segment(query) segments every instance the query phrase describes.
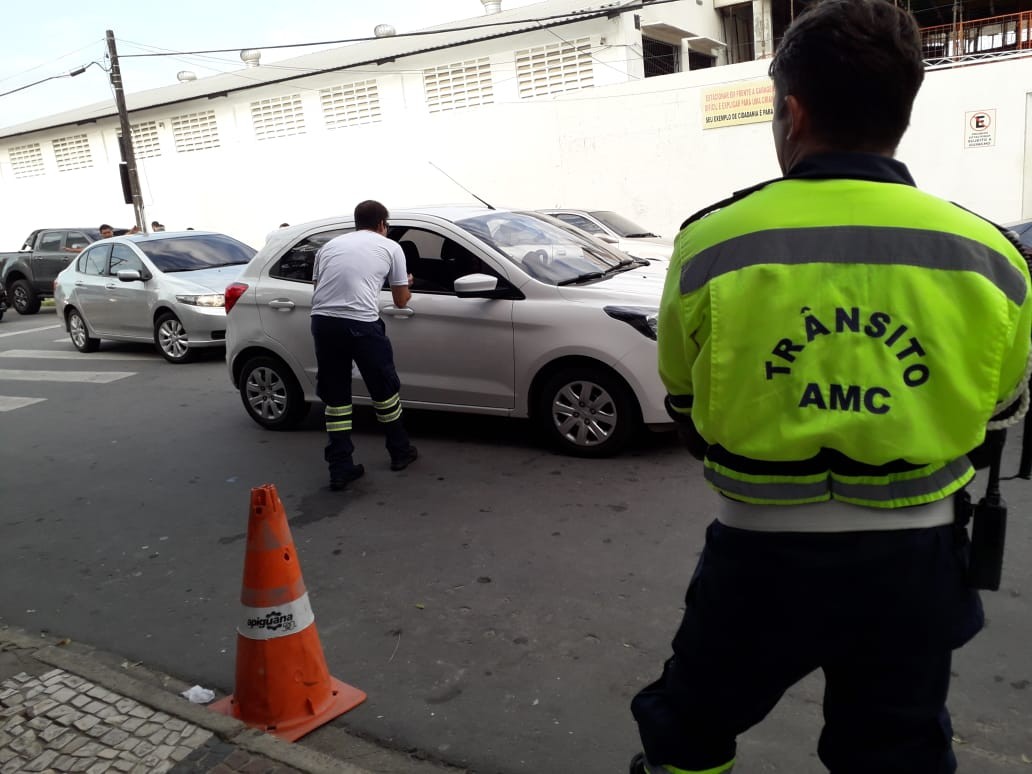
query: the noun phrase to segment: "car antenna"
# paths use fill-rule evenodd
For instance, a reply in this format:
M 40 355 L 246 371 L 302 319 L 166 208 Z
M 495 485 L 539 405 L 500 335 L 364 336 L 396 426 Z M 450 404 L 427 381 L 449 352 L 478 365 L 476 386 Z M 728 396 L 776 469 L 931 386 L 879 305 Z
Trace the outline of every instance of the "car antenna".
M 427 162 L 467 193 L 472 196 L 483 204 L 489 209 L 495 210 L 495 208 L 483 199 L 470 191 L 449 175 L 443 170 L 431 161 Z

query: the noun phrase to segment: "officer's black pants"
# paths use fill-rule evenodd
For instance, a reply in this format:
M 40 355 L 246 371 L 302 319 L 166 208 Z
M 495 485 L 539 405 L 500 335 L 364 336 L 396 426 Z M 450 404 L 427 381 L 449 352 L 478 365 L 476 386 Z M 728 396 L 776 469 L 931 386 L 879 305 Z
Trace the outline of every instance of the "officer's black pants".
M 984 623 L 980 598 L 964 584 L 968 536 L 956 526 L 897 531 L 815 534 L 753 532 L 713 523 L 709 526 L 704 549 L 687 592 L 684 616 L 661 678 L 641 691 L 631 703 L 648 761 L 655 766 L 666 764 L 690 771 L 720 767 L 735 758 L 736 736 L 765 718 L 789 687 L 819 667 L 825 674 L 824 727 L 818 744 L 818 756 L 833 774 L 950 774 L 957 769 L 951 746 L 952 730 L 946 706 L 952 651 L 971 639 Z
M 352 421 L 352 366 L 356 364 L 374 405 L 375 414 L 385 433 L 387 449 L 392 460 L 402 459 L 411 445 L 401 420 L 400 383 L 393 360 L 393 351 L 382 321 L 365 322 L 317 315 L 312 315 L 311 324 L 318 370 L 316 388 L 317 395 L 324 402 L 328 441 L 324 455 L 329 467 L 331 479 L 345 476 L 355 468 L 352 457 L 355 448 L 351 439 Z

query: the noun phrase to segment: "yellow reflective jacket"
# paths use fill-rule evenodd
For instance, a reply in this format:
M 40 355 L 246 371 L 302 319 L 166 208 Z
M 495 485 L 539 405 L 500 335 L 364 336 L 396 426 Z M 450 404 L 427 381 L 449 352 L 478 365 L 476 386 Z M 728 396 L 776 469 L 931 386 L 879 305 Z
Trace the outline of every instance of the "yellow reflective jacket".
M 797 504 L 836 500 L 872 507 L 895 508 L 937 501 L 964 486 L 975 474 L 965 454 L 981 443 L 989 420 L 1003 410 L 1016 410 L 1026 386 L 1032 321 L 1028 269 L 1021 255 L 994 225 L 957 206 L 917 190 L 903 164 L 884 157 L 861 154 L 830 154 L 807 159 L 787 175 L 684 227 L 678 235 L 663 294 L 658 323 L 659 370 L 674 410 L 689 414 L 707 446 L 705 477 L 718 491 L 741 501 L 768 504 Z

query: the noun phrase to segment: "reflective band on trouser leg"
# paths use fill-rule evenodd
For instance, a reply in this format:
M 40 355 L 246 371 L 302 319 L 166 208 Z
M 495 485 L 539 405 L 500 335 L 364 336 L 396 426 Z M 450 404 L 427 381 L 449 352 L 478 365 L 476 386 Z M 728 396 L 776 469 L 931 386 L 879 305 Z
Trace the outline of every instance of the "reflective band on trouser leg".
M 302 596 L 285 604 L 272 607 L 245 607 L 243 624 L 238 628 L 239 635 L 252 640 L 267 640 L 296 634 L 314 623 L 314 616 L 307 591 Z
M 331 432 L 352 431 L 352 404 L 341 406 L 326 406 L 324 412 L 326 431 Z
M 646 762 L 645 765 L 648 774 L 727 774 L 733 770 L 735 759 L 733 759 L 727 763 L 711 768 L 703 770 L 689 770 L 675 767 L 671 765 L 667 764 L 656 766 Z
M 382 423 L 386 423 L 394 421 L 401 417 L 402 411 L 400 400 L 400 394 L 396 393 L 384 401 L 380 402 L 374 401 L 373 404 L 376 414 L 377 420 Z

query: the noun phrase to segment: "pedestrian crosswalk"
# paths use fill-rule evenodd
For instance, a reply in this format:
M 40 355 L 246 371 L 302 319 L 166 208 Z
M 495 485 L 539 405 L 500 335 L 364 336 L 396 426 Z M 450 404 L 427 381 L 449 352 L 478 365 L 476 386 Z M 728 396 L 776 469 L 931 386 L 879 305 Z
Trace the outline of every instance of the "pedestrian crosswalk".
M 68 349 L 46 350 L 11 349 L 0 351 L 0 393 L 7 391 L 5 383 L 59 383 L 108 384 L 134 376 L 138 372 L 130 370 L 93 370 L 102 362 L 115 367 L 115 361 L 154 360 L 151 355 L 117 352 L 98 352 L 87 355 Z M 95 368 L 70 370 L 9 368 L 6 364 L 27 361 L 55 361 L 55 362 L 76 360 Z M 46 397 L 0 394 L 0 413 L 21 409 L 46 401 Z M 45 328 L 29 330 L 47 330 Z M 67 338 L 61 342 L 67 344 Z

